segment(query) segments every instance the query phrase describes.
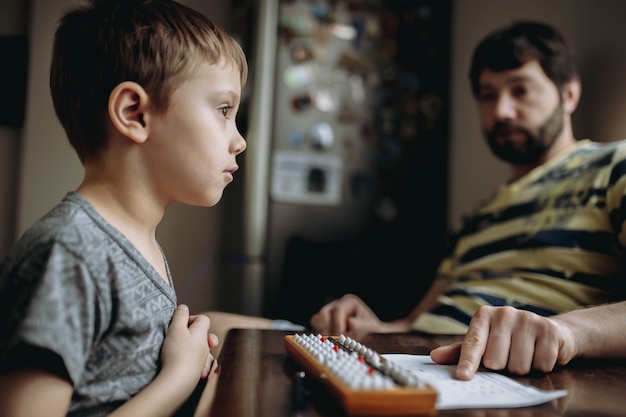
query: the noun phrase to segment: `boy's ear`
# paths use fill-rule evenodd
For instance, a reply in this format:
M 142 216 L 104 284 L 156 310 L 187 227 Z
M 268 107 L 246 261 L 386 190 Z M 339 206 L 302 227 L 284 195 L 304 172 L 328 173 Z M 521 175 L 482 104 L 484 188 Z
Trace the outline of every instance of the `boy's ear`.
M 135 82 L 126 81 L 119 84 L 114 88 L 109 97 L 108 110 L 111 121 L 114 127 L 122 134 L 137 143 L 142 143 L 147 140 L 149 131 L 147 123 L 148 114 L 148 96 L 144 88 Z

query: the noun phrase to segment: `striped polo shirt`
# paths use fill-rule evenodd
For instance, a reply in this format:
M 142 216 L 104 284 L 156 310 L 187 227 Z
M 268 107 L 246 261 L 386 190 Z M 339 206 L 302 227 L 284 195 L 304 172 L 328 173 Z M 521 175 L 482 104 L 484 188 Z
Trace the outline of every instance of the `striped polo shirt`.
M 464 334 L 473 313 L 482 305 L 511 306 L 549 316 L 582 306 L 599 304 L 624 299 L 624 275 L 626 268 L 626 232 L 624 228 L 626 217 L 626 141 L 603 143 L 581 140 L 574 147 L 515 181 L 501 186 L 491 197 L 463 217 L 462 224 L 451 244 L 451 251 L 439 267 L 438 274 L 451 280 L 453 284 L 439 297 L 438 304 L 430 311 L 419 316 L 413 324 L 414 330 L 444 334 Z

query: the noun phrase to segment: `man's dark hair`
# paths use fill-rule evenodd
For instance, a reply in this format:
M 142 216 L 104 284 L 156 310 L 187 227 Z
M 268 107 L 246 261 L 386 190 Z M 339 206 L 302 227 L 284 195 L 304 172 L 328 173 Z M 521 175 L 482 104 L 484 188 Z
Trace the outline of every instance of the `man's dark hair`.
M 494 71 L 501 71 L 518 68 L 532 60 L 537 60 L 547 77 L 561 90 L 564 85 L 578 76 L 577 69 L 573 53 L 563 36 L 551 26 L 542 23 L 526 21 L 520 21 L 492 32 L 479 43 L 475 48 L 470 69 L 470 78 L 473 95 L 477 96 L 479 91 L 479 78 L 481 73 L 485 68 Z

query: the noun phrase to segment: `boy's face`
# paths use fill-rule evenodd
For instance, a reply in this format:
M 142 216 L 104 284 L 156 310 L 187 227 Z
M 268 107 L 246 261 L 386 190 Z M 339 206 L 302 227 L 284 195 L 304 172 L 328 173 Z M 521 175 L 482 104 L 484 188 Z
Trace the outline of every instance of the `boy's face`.
M 233 174 L 238 168 L 235 157 L 246 149 L 246 143 L 236 127 L 235 120 L 240 101 L 241 91 L 240 73 L 235 66 L 221 62 L 214 65 L 203 63 L 196 68 L 191 76 L 185 79 L 173 92 L 166 111 L 152 116 L 150 135 L 153 169 L 154 186 L 159 189 L 159 194 L 169 202 L 176 201 L 197 206 L 212 206 L 218 203 L 226 186 L 233 181 Z
M 497 72 L 486 68 L 480 75 L 480 87 L 477 101 L 483 130 L 492 151 L 500 159 L 513 164 L 534 164 L 552 146 L 563 130 L 564 114 L 560 92 L 556 86 L 545 74 L 537 61 L 533 59 L 519 68 Z

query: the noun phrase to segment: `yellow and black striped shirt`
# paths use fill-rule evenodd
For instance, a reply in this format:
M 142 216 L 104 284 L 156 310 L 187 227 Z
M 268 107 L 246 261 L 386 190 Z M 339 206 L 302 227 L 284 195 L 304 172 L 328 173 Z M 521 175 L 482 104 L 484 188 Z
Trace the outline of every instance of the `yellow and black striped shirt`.
M 464 334 L 473 313 L 482 305 L 509 305 L 547 316 L 584 306 L 625 299 L 626 243 L 626 141 L 598 143 L 583 139 L 573 149 L 558 156 L 514 182 L 501 186 L 493 196 L 464 216 L 462 225 L 452 242 L 451 251 L 439 266 L 439 275 L 450 279 L 454 283 L 439 299 L 439 304 L 429 312 L 421 315 L 412 325 L 415 330 L 445 334 Z

